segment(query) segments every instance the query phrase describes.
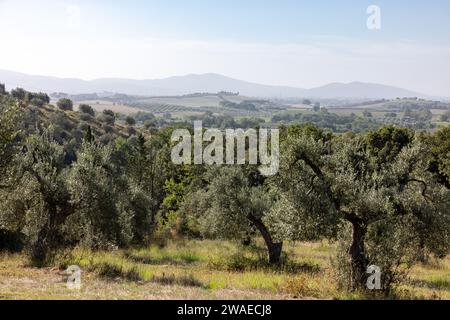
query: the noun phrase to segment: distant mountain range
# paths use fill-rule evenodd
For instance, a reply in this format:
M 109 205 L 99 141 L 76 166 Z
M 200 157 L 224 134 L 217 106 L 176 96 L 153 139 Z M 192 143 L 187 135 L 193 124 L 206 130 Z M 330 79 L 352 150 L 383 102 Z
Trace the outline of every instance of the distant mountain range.
M 49 93 L 60 92 L 71 94 L 94 93 L 110 92 L 131 95 L 156 96 L 167 95 L 179 95 L 203 92 L 209 92 L 214 93 L 222 91 L 237 92 L 246 96 L 270 98 L 306 98 L 329 99 L 335 98 L 342 99 L 393 99 L 399 97 L 416 97 L 429 98 L 429 96 L 401 88 L 379 84 L 358 82 L 346 83 L 334 83 L 311 89 L 305 89 L 292 87 L 264 85 L 243 81 L 212 73 L 204 74 L 195 74 L 150 80 L 138 80 L 114 78 L 107 78 L 88 81 L 74 78 L 64 78 L 30 75 L 10 71 L 0 70 L 0 83 L 5 83 L 8 89 L 20 87 L 30 91 L 41 91 Z

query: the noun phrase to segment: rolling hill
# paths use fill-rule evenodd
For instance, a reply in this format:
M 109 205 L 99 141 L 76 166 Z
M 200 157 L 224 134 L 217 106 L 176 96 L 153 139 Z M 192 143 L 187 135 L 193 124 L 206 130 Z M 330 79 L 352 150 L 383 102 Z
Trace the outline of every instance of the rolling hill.
M 27 90 L 49 92 L 63 92 L 71 94 L 111 92 L 132 95 L 152 96 L 171 95 L 180 95 L 201 92 L 217 92 L 221 91 L 238 92 L 242 95 L 254 97 L 277 98 L 315 98 L 319 99 L 338 98 L 371 99 L 391 99 L 399 97 L 416 97 L 427 98 L 427 95 L 396 87 L 370 83 L 357 82 L 347 83 L 334 83 L 311 89 L 305 89 L 292 87 L 263 85 L 230 78 L 222 75 L 210 73 L 206 74 L 193 74 L 162 79 L 146 80 L 140 80 L 113 78 L 98 79 L 89 81 L 71 78 L 61 78 L 31 75 L 9 71 L 0 70 L 0 83 L 5 83 L 8 88 L 22 87 Z

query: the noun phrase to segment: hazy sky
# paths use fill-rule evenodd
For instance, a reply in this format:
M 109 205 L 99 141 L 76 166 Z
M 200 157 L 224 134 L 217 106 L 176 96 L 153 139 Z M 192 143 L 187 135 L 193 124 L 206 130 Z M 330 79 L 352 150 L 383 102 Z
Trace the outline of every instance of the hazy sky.
M 213 72 L 253 82 L 310 88 L 332 82 L 366 81 L 394 85 L 429 94 L 450 96 L 450 1 L 446 0 L 382 0 L 327 1 L 249 0 L 162 0 L 158 1 L 118 0 L 61 0 L 49 1 L 0 0 L 0 68 L 27 73 L 89 79 L 104 77 L 159 78 L 176 75 Z M 369 5 L 378 5 L 381 10 L 381 30 L 368 30 L 366 23 L 369 16 L 366 11 Z

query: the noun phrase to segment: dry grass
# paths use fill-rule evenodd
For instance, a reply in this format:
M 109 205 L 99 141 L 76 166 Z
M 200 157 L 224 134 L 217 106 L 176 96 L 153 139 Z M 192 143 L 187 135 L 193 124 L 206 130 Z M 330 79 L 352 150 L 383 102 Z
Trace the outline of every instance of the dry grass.
M 23 255 L 0 254 L 0 299 L 358 299 L 373 298 L 357 293 L 343 292 L 337 289 L 330 265 L 330 256 L 334 247 L 326 243 L 290 243 L 286 245 L 285 250 L 290 258 L 280 266 L 273 268 L 260 261 L 262 253 L 254 250 L 245 249 L 230 242 L 220 241 L 184 241 L 170 243 L 164 248 L 155 247 L 94 253 L 86 250 L 77 249 L 58 258 L 55 263 L 55 267 L 39 269 L 30 267 Z M 426 265 L 416 265 L 412 271 L 410 282 L 399 288 L 397 298 L 416 299 L 450 299 L 450 258 L 440 261 L 433 261 Z M 69 290 L 66 285 L 67 276 L 63 270 L 70 265 L 79 265 L 82 270 L 82 290 Z
M 140 111 L 144 111 L 144 110 L 136 107 L 132 107 L 107 101 L 101 100 L 89 100 L 91 101 L 86 101 L 76 102 L 74 110 L 78 110 L 80 104 L 87 104 L 93 107 L 94 110 L 98 112 L 102 112 L 107 109 L 112 110 L 113 112 L 125 114 L 130 114 L 135 113 Z

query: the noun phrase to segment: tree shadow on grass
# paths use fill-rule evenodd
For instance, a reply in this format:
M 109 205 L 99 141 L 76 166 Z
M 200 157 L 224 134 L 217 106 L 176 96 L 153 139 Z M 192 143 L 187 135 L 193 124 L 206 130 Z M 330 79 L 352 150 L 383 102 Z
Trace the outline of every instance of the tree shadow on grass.
M 267 260 L 249 257 L 239 253 L 228 257 L 220 259 L 212 259 L 208 262 L 208 266 L 212 269 L 229 271 L 230 272 L 241 272 L 264 271 L 292 274 L 305 273 L 317 273 L 321 272 L 321 267 L 316 263 L 309 261 L 303 261 L 299 262 L 290 260 L 286 258 L 282 259 L 278 264 L 271 264 Z
M 196 256 L 190 255 L 181 256 L 175 257 L 168 256 L 158 257 L 152 257 L 148 255 L 143 256 L 137 255 L 130 253 L 125 253 L 124 257 L 132 261 L 132 262 L 151 265 L 187 265 L 195 263 L 200 260 Z
M 165 275 L 163 272 L 162 276 L 153 276 L 152 281 L 153 282 L 158 283 L 164 285 L 176 285 L 188 287 L 204 287 L 204 284 L 200 281 L 194 278 L 193 275 L 177 276 L 173 275 L 175 274 L 169 275 Z
M 137 282 L 150 282 L 157 283 L 163 285 L 176 285 L 188 287 L 204 287 L 204 284 L 200 280 L 195 279 L 193 275 L 188 275 L 176 276 L 175 274 L 167 275 L 164 273 L 160 276 L 155 275 L 148 279 L 147 279 L 141 274 L 136 266 L 130 268 L 126 268 L 123 266 L 107 263 L 101 263 L 95 267 L 97 274 L 102 278 L 110 280 L 123 280 Z
M 412 286 L 417 287 L 427 288 L 441 290 L 450 290 L 450 279 L 441 278 L 437 278 L 435 279 L 409 279 L 409 281 L 408 281 Z
M 122 266 L 117 265 L 108 263 L 102 263 L 94 267 L 96 271 L 100 277 L 112 280 L 118 279 L 122 279 L 130 281 L 142 281 L 146 280 L 141 276 L 137 267 L 125 268 Z

